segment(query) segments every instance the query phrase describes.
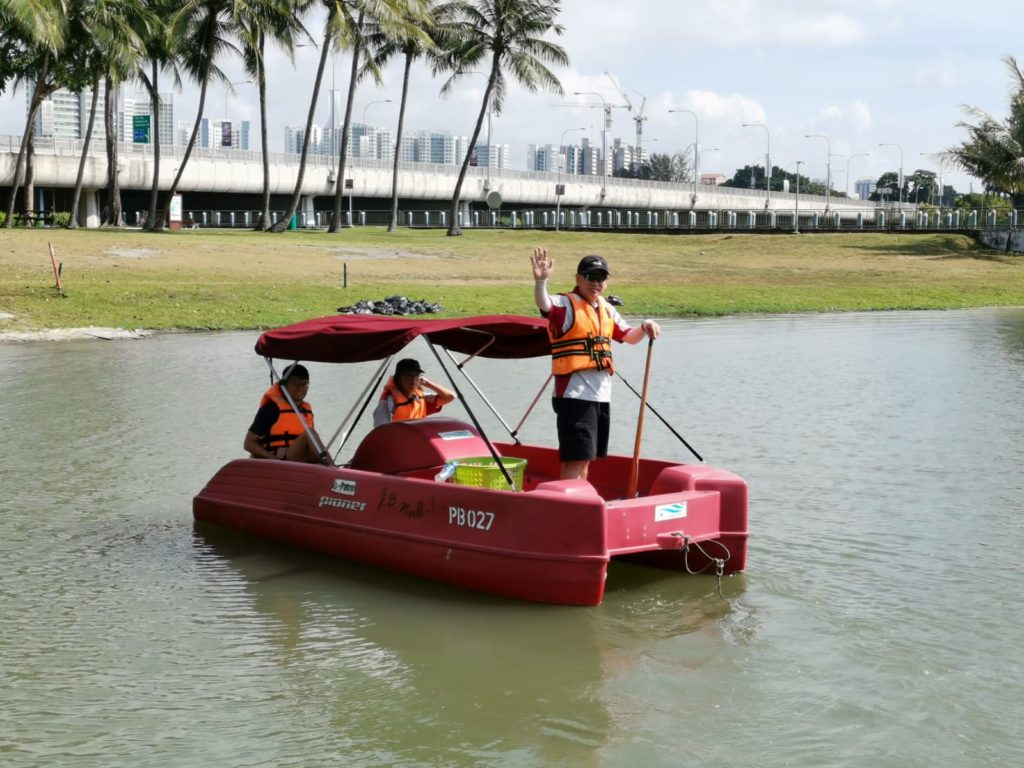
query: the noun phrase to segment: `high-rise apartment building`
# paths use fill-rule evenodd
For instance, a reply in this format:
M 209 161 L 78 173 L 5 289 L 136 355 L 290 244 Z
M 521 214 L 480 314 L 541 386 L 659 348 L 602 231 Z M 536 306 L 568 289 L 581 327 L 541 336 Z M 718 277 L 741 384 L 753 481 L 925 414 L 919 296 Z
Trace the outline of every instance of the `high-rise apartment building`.
M 134 139 L 134 116 L 151 116 L 151 101 L 148 94 L 140 93 L 126 94 L 121 95 L 121 107 L 117 115 L 117 122 L 118 140 L 127 143 L 132 143 Z M 173 93 L 160 93 L 159 116 L 159 123 L 158 127 L 161 146 L 169 146 L 176 142 L 173 115 Z M 152 141 L 155 130 L 151 119 L 150 141 Z
M 860 200 L 866 200 L 876 191 L 876 180 L 866 177 L 857 180 L 855 183 L 855 192 Z
M 92 89 L 86 89 L 79 93 L 73 93 L 65 89 L 58 89 L 42 101 L 36 114 L 35 125 L 35 136 L 62 139 L 83 139 L 87 131 L 92 99 Z M 105 105 L 104 93 L 100 92 L 98 100 L 92 135 L 93 139 L 103 139 L 105 135 L 104 117 Z M 29 83 L 26 89 L 26 116 L 30 106 L 35 83 Z

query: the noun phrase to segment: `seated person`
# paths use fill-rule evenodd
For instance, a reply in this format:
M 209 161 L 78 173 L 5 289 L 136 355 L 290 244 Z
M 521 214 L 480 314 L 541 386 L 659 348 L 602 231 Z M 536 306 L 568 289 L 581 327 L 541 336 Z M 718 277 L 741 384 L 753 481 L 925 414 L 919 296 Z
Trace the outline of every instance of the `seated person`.
M 444 387 L 426 379 L 418 362 L 414 359 L 403 359 L 397 363 L 395 374 L 387 382 L 381 395 L 380 401 L 373 415 L 374 427 L 389 422 L 423 418 L 429 415 L 440 411 L 442 407 L 455 399 L 454 393 Z M 423 388 L 431 390 L 434 394 L 424 394 Z
M 309 372 L 304 366 L 296 363 L 289 366 L 284 370 L 281 380 L 270 387 L 262 397 L 257 413 L 245 436 L 243 447 L 254 458 L 271 459 L 331 464 L 329 456 L 321 456 L 303 425 L 303 421 L 315 437 L 317 445 L 323 443 L 313 428 L 314 420 L 311 406 L 305 399 L 309 386 Z M 287 390 L 299 411 L 298 415 L 286 398 L 283 390 Z

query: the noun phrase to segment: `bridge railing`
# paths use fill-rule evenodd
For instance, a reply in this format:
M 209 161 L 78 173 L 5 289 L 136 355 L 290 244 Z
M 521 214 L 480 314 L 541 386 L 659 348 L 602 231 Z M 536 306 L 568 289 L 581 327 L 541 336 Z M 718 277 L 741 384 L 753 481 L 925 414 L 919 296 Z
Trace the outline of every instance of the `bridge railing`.
M 647 210 L 622 210 L 606 208 L 576 209 L 529 208 L 501 210 L 473 210 L 460 213 L 460 226 L 467 228 L 496 228 L 587 231 L 709 231 L 788 232 L 801 231 L 861 232 L 880 231 L 895 232 L 1011 230 L 1024 228 L 1024 210 L 980 210 L 957 209 L 906 211 L 888 211 L 875 208 L 823 212 L 790 210 L 732 210 L 728 209 L 683 211 Z M 185 210 L 182 224 L 186 228 L 251 228 L 259 220 L 260 212 L 253 210 Z M 399 210 L 398 226 L 413 228 L 446 228 L 450 222 L 448 210 Z M 348 226 L 387 226 L 391 221 L 390 209 L 361 209 L 343 213 L 343 225 Z M 332 212 L 319 210 L 311 213 L 301 211 L 296 214 L 295 229 L 325 229 L 330 223 Z M 126 224 L 141 225 L 145 212 L 132 211 L 125 214 Z M 271 220 L 276 223 L 284 215 L 284 211 L 271 211 Z

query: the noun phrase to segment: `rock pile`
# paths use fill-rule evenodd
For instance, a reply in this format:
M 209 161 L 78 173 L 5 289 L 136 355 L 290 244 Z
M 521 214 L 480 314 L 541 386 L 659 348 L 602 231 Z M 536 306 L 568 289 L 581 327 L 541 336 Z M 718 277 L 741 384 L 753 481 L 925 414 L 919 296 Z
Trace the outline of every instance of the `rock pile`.
M 405 297 L 395 295 L 378 301 L 362 300 L 351 306 L 338 307 L 337 311 L 342 314 L 410 315 L 439 313 L 442 309 L 440 305 L 427 302 L 423 300 L 411 300 Z

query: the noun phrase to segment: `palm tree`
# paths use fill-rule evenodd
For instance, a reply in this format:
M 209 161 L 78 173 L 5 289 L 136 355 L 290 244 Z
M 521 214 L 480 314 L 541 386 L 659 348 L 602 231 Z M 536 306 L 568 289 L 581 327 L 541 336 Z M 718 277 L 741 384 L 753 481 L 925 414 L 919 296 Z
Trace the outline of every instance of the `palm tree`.
M 101 82 L 108 77 L 114 82 L 121 82 L 132 74 L 143 54 L 142 35 L 155 18 L 146 7 L 132 0 L 94 0 L 80 4 L 83 12 L 75 19 L 74 35 L 84 42 L 81 58 L 85 70 L 91 72 L 92 102 L 70 209 L 68 228 L 76 228 L 78 224 L 78 207 L 86 162 L 92 137 Z M 108 160 L 108 168 L 115 168 L 112 186 L 116 188 L 116 136 L 108 137 L 107 142 L 109 151 L 112 138 L 115 154 L 113 161 Z M 116 223 L 120 223 L 120 194 L 110 207 L 117 210 Z M 113 115 L 113 105 L 107 104 L 106 114 Z
M 171 21 L 182 5 L 182 0 L 149 0 L 149 4 L 155 15 L 155 21 L 149 28 L 145 40 L 146 61 L 140 61 L 136 73 L 137 80 L 141 81 L 150 98 L 152 126 L 153 166 L 148 207 L 144 226 L 149 232 L 159 225 L 157 213 L 162 149 L 159 118 L 161 101 L 159 78 L 162 71 L 167 70 L 172 78 L 174 87 L 180 87 L 181 79 L 178 64 L 181 56 L 172 41 L 172 28 Z
M 216 63 L 226 53 L 239 53 L 231 38 L 235 31 L 232 0 L 186 0 L 174 18 L 172 26 L 174 39 L 180 41 L 181 60 L 183 69 L 200 85 L 200 96 L 196 119 L 184 154 L 167 196 L 162 218 L 166 224 L 171 203 L 195 145 L 202 120 L 209 83 L 214 79 L 227 82 L 227 78 Z
M 248 75 L 257 83 L 259 92 L 261 124 L 261 140 L 263 167 L 263 182 L 261 216 L 255 228 L 263 232 L 270 227 L 270 212 L 269 208 L 270 192 L 269 144 L 267 126 L 267 113 L 265 51 L 268 36 L 282 47 L 294 64 L 295 37 L 300 34 L 309 37 L 297 14 L 309 7 L 310 0 L 300 0 L 294 3 L 287 0 L 249 0 L 236 5 L 236 22 L 240 35 L 243 61 Z
M 451 35 L 448 66 L 455 71 L 442 86 L 442 96 L 450 93 L 458 79 L 469 70 L 486 62 L 488 69 L 488 78 L 478 117 L 457 180 L 451 204 L 448 235 L 453 236 L 462 234 L 458 222 L 458 210 L 463 182 L 489 106 L 499 115 L 506 92 L 505 70 L 509 71 L 518 83 L 533 93 L 543 87 L 558 94 L 562 93 L 561 84 L 545 64 L 568 65 L 568 56 L 562 47 L 542 38 L 548 31 L 560 36 L 565 29 L 554 21 L 560 9 L 560 0 L 473 0 L 457 3 L 454 10 L 454 21 L 446 34 Z
M 404 16 L 421 5 L 424 0 L 323 0 L 328 13 L 320 46 L 321 54 L 314 80 L 313 91 L 308 112 L 295 187 L 284 216 L 271 227 L 271 231 L 280 232 L 285 230 L 297 211 L 301 197 L 312 126 L 328 54 L 334 49 L 347 46 L 355 49 L 357 44 L 362 45 L 358 26 L 363 16 L 377 20 L 385 27 L 397 26 Z M 350 108 L 347 113 L 335 193 L 337 202 L 342 194 L 343 184 L 344 157 L 347 150 L 347 129 L 350 118 Z M 337 214 L 332 222 L 332 227 L 339 218 Z M 350 103 L 353 92 L 350 85 Z
M 351 8 L 344 8 L 339 20 L 344 20 L 344 27 L 339 30 L 339 41 L 352 49 L 352 56 L 349 87 L 343 124 L 335 185 L 334 207 L 329 232 L 340 231 L 344 190 L 345 168 L 348 158 L 348 148 L 355 92 L 359 81 L 371 75 L 377 83 L 381 82 L 380 67 L 371 56 L 361 65 L 361 57 L 367 47 L 368 35 L 393 35 L 412 34 L 424 19 L 424 0 L 380 0 L 376 2 L 364 2 L 352 3 Z M 358 15 L 354 20 L 351 11 L 357 11 Z
M 1006 119 L 1001 121 L 978 108 L 964 105 L 965 112 L 976 120 L 975 124 L 962 122 L 957 125 L 968 132 L 968 140 L 948 150 L 954 161 L 970 174 L 982 180 L 987 189 L 1004 193 L 1017 194 L 1024 193 L 1024 73 L 1014 57 L 1006 56 L 1003 60 L 1010 72 L 1016 88 L 1010 98 L 1010 113 Z
M 22 56 L 15 73 L 16 82 L 31 82 L 33 89 L 26 125 L 15 164 L 15 175 L 9 194 L 5 220 L 3 226 L 12 228 L 18 190 L 26 178 L 31 179 L 31 148 L 36 116 L 41 102 L 59 86 L 53 74 L 55 60 L 63 46 L 67 29 L 68 9 L 66 0 L 0 0 L 0 21 L 4 29 L 14 31 L 23 45 Z M 30 183 L 26 187 L 28 200 L 24 208 L 32 208 Z
M 366 36 L 369 54 L 376 65 L 381 68 L 396 56 L 401 55 L 404 61 L 402 90 L 396 132 L 392 179 L 391 214 L 388 232 L 397 231 L 398 217 L 398 174 L 411 67 L 417 59 L 431 55 L 437 49 L 433 34 L 442 22 L 450 3 L 440 6 L 433 0 L 427 0 L 424 6 L 423 28 L 416 27 L 416 19 L 408 18 L 409 27 L 398 35 L 388 34 L 379 29 Z

